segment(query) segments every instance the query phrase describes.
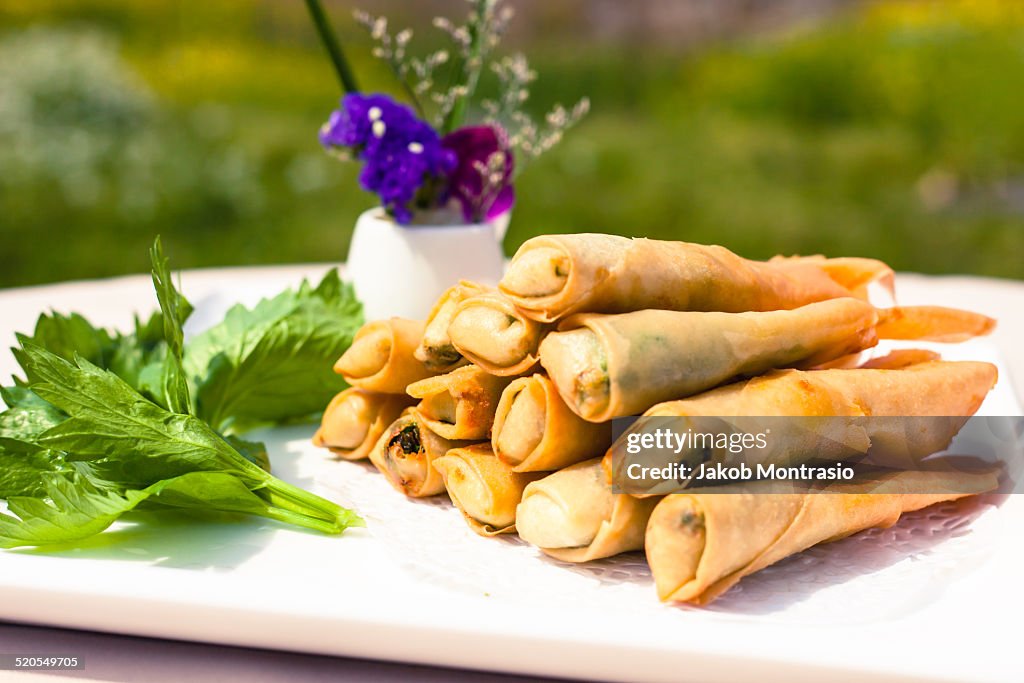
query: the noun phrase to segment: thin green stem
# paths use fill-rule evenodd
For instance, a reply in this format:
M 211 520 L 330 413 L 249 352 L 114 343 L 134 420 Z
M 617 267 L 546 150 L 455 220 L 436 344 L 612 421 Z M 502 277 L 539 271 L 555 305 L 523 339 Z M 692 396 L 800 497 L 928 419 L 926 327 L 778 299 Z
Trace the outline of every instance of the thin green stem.
M 487 10 L 488 0 L 477 0 L 475 7 L 475 21 L 470 25 L 471 35 L 470 51 L 463 65 L 465 92 L 457 98 L 446 118 L 443 129 L 445 133 L 449 133 L 461 125 L 464 119 L 468 105 L 476 90 L 483 67 L 484 57 L 484 42 L 488 33 L 487 18 Z
M 268 506 L 262 516 L 291 525 L 310 529 L 331 535 L 341 533 L 348 525 L 339 524 L 338 522 L 331 522 L 322 520 L 281 508 Z
M 396 79 L 403 89 L 418 115 L 422 119 L 426 119 L 426 115 L 425 110 L 419 98 L 410 84 L 406 76 L 403 75 L 396 64 L 388 60 L 388 64 Z
M 339 43 L 330 25 L 327 17 L 319 0 L 306 0 L 306 4 L 319 36 L 332 62 L 344 92 L 349 93 L 355 93 L 359 92 L 358 84 Z
M 275 506 L 306 517 L 339 526 L 347 526 L 346 521 L 352 518 L 352 512 L 334 503 L 301 488 L 294 486 L 272 476 L 266 475 L 267 485 L 265 491 L 268 502 Z

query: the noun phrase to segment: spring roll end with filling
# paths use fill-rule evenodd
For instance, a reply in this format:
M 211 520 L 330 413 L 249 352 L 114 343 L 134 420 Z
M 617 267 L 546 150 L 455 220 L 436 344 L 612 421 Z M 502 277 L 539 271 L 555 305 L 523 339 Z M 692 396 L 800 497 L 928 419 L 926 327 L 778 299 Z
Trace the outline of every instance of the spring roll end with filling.
M 463 301 L 458 307 L 448 329 L 452 344 L 466 357 L 492 374 L 505 375 L 521 374 L 536 364 L 537 346 L 544 328 L 538 323 L 523 316 L 507 298 L 495 293 L 477 296 Z
M 327 448 L 354 449 L 364 441 L 372 421 L 372 408 L 369 395 L 357 389 L 348 389 L 335 395 L 325 410 L 321 423 L 313 439 L 314 445 Z
M 562 332 L 554 332 L 546 336 L 540 346 L 541 363 L 556 386 L 565 403 L 575 412 L 585 419 L 599 420 L 610 404 L 611 383 L 604 348 L 596 332 L 585 326 Z
M 571 261 L 564 249 L 553 242 L 543 242 L 541 246 L 529 246 L 516 254 L 499 286 L 502 292 L 518 299 L 540 298 L 557 295 L 564 288 L 570 275 Z
M 495 458 L 488 444 L 478 444 L 462 448 L 452 449 L 444 456 L 434 461 L 434 466 L 441 474 L 450 497 L 463 514 L 472 529 L 482 535 L 492 535 L 515 532 L 516 508 L 520 501 L 525 487 L 541 475 L 516 473 Z
M 343 459 L 354 460 L 366 457 L 384 429 L 394 421 L 404 409 L 411 404 L 412 399 L 403 395 L 376 394 L 353 387 L 341 392 L 334 397 L 325 411 L 319 428 L 313 440 L 314 445 L 327 448 Z
M 406 391 L 412 396 L 421 400 L 418 410 L 427 423 L 428 427 L 445 438 L 468 440 L 481 440 L 489 438 L 490 432 L 498 402 L 503 389 L 511 382 L 512 378 L 495 376 L 474 365 L 466 365 L 443 375 L 431 377 L 409 385 Z
M 612 424 L 587 421 L 571 410 L 562 399 L 552 381 L 545 375 L 537 373 L 528 377 L 518 378 L 505 389 L 499 401 L 492 431 L 492 445 L 498 458 L 519 472 L 555 471 L 598 456 L 608 449 L 612 441 Z
M 427 318 L 421 342 L 414 351 L 414 357 L 433 372 L 442 373 L 453 369 L 466 362 L 452 343 L 448 330 L 450 324 L 459 304 L 465 299 L 489 291 L 486 287 L 467 281 L 462 281 L 445 291 L 435 304 Z
M 666 567 L 666 570 L 654 574 L 656 591 L 661 600 L 666 600 L 682 586 L 696 578 L 699 565 L 706 543 L 706 534 L 704 514 L 695 498 L 670 496 L 660 506 L 656 507 L 648 523 L 648 537 L 645 544 L 649 563 L 653 566 Z M 656 528 L 657 539 L 652 539 L 651 528 Z
M 492 438 L 492 446 L 497 457 L 503 462 L 514 467 L 525 462 L 541 443 L 546 427 L 545 397 L 542 389 L 528 378 L 523 378 L 510 385 L 502 395 L 495 421 Z
M 423 322 L 394 317 L 387 320 L 374 321 L 366 324 L 357 332 L 351 346 L 338 360 L 334 369 L 351 385 L 374 392 L 392 394 L 404 393 L 407 385 L 434 374 L 413 356 L 413 351 L 420 342 L 423 332 Z
M 432 462 L 452 448 L 466 445 L 465 441 L 451 441 L 438 436 L 424 426 L 424 422 L 415 409 L 409 408 L 384 432 L 370 453 L 370 460 L 386 477 L 395 488 L 411 497 L 426 497 L 444 492 L 444 483 L 439 473 L 433 468 Z

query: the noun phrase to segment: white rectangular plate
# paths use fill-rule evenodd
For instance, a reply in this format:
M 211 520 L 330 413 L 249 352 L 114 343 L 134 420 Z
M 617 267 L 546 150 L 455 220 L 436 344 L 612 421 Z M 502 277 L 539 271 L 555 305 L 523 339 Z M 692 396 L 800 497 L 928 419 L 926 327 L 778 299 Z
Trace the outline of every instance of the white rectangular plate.
M 297 532 L 259 521 L 151 520 L 122 524 L 81 547 L 43 553 L 32 550 L 0 552 L 0 619 L 122 633 L 545 675 L 634 681 L 846 681 L 869 674 L 873 680 L 1024 681 L 1016 628 L 1024 602 L 1018 587 L 1024 560 L 1024 499 L 1020 496 L 950 504 L 909 515 L 893 529 L 869 531 L 801 554 L 750 577 L 707 610 L 658 604 L 642 555 L 633 554 L 582 567 L 559 564 L 513 538 L 485 539 L 472 534 L 456 511 L 441 501 L 412 502 L 397 494 L 366 464 L 336 462 L 309 444 L 312 427 L 280 429 L 252 436 L 267 440 L 278 475 L 359 510 L 369 525 L 336 538 Z M 1021 414 L 1009 382 L 1001 381 L 982 408 L 987 415 Z M 999 361 L 991 344 L 976 342 L 943 350 L 948 357 Z

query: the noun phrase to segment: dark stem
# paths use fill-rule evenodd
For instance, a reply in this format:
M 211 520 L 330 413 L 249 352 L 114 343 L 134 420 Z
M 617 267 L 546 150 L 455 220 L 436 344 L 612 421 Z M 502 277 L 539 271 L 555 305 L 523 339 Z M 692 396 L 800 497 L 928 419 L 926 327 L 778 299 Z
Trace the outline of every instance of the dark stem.
M 340 45 L 328 21 L 327 17 L 319 0 L 306 0 L 306 4 L 319 36 L 332 62 L 344 92 L 349 93 L 358 93 L 359 89 L 354 75 L 347 61 Z

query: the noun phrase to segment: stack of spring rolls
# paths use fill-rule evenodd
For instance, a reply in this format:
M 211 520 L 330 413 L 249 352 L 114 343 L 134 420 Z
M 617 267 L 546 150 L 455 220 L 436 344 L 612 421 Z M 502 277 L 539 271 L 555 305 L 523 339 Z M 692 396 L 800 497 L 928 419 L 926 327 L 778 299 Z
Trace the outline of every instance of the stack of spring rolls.
M 644 548 L 661 599 L 704 604 L 745 576 L 813 545 L 895 522 L 903 512 L 995 488 L 991 474 L 960 475 L 957 487 L 944 487 L 940 472 L 897 472 L 866 492 L 847 485 L 816 493 L 758 491 L 758 485 L 710 493 L 699 488 L 666 495 L 614 495 L 610 482 L 611 419 L 628 416 L 972 416 L 996 381 L 995 366 L 978 362 L 946 362 L 930 351 L 905 350 L 861 364 L 861 354 L 883 339 L 958 342 L 990 332 L 995 322 L 979 314 L 940 307 L 874 307 L 867 296 L 872 287 L 893 290 L 893 271 L 880 261 L 861 258 L 791 257 L 761 262 L 744 259 L 721 247 L 591 234 L 531 238 L 518 250 L 497 290 L 462 281 L 445 292 L 424 322 L 394 319 L 367 323 L 334 367 L 352 386 L 329 403 L 314 442 L 349 460 L 368 458 L 396 489 L 413 498 L 446 493 L 474 531 L 485 536 L 515 532 L 550 556 L 569 562 L 586 562 Z M 814 452 L 813 441 L 798 446 Z

